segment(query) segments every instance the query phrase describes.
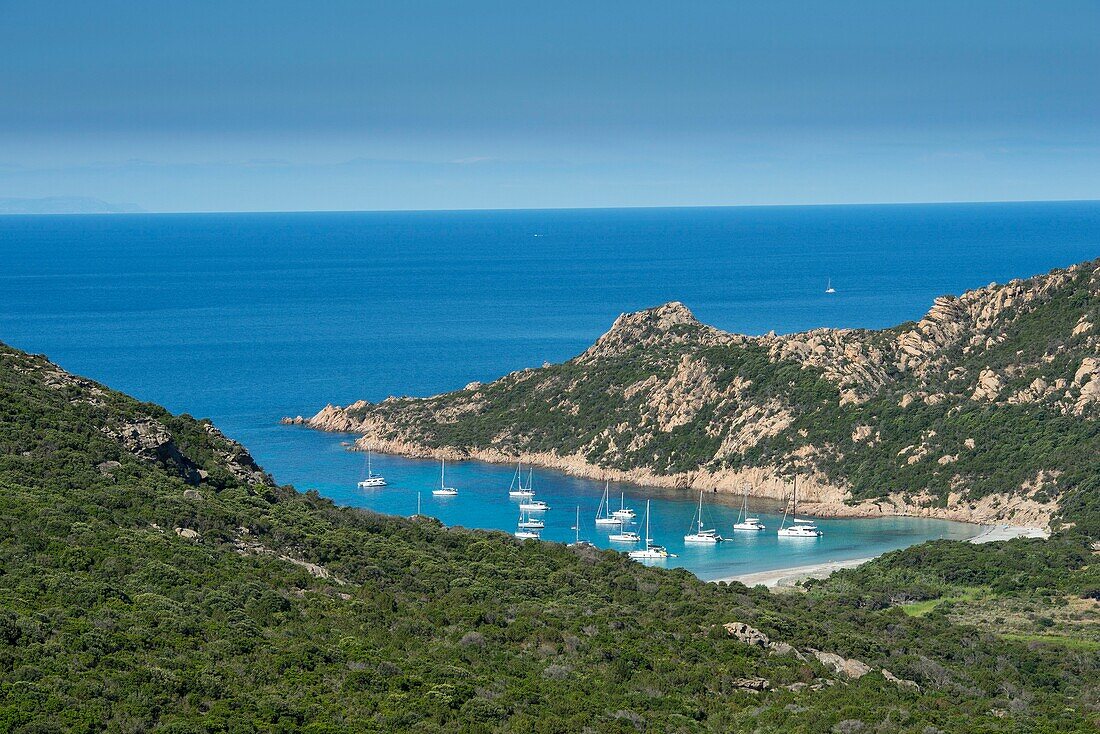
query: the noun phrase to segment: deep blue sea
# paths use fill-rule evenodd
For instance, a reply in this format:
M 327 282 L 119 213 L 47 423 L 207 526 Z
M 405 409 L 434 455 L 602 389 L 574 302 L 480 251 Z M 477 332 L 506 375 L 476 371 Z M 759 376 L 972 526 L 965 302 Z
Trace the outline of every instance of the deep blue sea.
M 389 489 L 357 490 L 364 457 L 343 451 L 342 437 L 277 425 L 283 415 L 311 414 L 327 403 L 399 394 L 425 395 L 492 379 L 512 370 L 566 359 L 585 349 L 621 312 L 682 300 L 706 323 L 742 333 L 787 332 L 820 326 L 883 327 L 920 317 L 935 297 L 1100 256 L 1100 203 L 1022 204 L 382 213 L 40 216 L 0 216 L 0 340 L 29 351 L 44 353 L 66 368 L 176 411 L 209 418 L 242 442 L 279 481 L 317 490 L 339 502 L 399 514 L 415 512 L 417 490 L 423 492 L 423 510 L 450 524 L 513 530 L 517 512 L 504 493 L 513 468 L 457 463 L 447 474 L 461 495 L 446 501 L 430 497 L 439 467 L 429 462 L 377 456 L 375 467 L 391 479 Z M 818 541 L 781 543 L 769 532 L 702 550 L 682 549 L 696 497 L 624 486 L 636 509 L 653 498 L 654 537 L 680 555 L 675 561 L 705 578 L 869 555 L 934 537 L 966 537 L 975 529 L 958 524 L 914 519 L 821 521 L 826 536 Z M 549 472 L 535 472 L 539 495 L 553 504 L 544 538 L 571 540 L 575 506 L 582 507 L 582 536 L 607 546 L 590 521 L 603 486 Z M 725 533 L 735 508 L 717 502 L 707 510 Z M 837 293 L 824 294 L 829 279 Z

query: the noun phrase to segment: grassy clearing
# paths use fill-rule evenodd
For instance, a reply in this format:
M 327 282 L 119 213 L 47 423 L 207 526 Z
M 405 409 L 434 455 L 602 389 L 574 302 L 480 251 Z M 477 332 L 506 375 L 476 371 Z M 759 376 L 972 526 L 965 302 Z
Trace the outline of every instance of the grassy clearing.
M 963 602 L 974 601 L 984 596 L 988 591 L 981 587 L 972 587 L 962 590 L 960 593 L 928 600 L 902 605 L 901 609 L 910 617 L 923 617 L 939 606 L 947 602 Z
M 1100 650 L 1100 641 L 1061 634 L 1044 634 L 1004 633 L 999 635 L 1002 639 L 1029 643 L 1033 642 L 1054 645 L 1071 649 L 1091 652 Z

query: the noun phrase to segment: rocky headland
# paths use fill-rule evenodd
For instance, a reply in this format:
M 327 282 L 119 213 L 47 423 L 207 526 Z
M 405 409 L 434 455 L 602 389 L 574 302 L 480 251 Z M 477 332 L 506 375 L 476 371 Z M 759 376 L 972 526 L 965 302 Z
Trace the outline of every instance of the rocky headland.
M 354 448 L 412 456 L 529 463 L 578 475 L 655 486 L 739 492 L 747 485 L 754 496 L 784 500 L 796 475 L 805 510 L 822 515 L 867 516 L 906 515 L 1048 527 L 1098 473 L 1100 395 L 1100 261 L 1090 261 L 1043 275 L 938 298 L 923 319 L 886 330 L 818 329 L 795 334 L 751 336 L 728 333 L 700 323 L 685 305 L 677 302 L 622 316 L 588 350 L 568 362 L 515 372 L 493 382 L 426 398 L 406 397 L 325 407 L 313 416 L 283 419 L 309 428 L 360 434 Z

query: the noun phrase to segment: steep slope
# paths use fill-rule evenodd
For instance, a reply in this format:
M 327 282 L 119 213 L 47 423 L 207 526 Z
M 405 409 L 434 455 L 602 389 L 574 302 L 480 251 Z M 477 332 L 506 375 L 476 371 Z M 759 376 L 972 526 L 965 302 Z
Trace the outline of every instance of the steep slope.
M 922 320 L 887 330 L 820 329 L 798 334 L 753 337 L 726 333 L 700 323 L 682 303 L 622 315 L 590 349 L 566 363 L 512 373 L 494 382 L 428 398 L 389 398 L 377 404 L 361 401 L 345 407 L 328 406 L 310 418 L 285 419 L 317 429 L 361 433 L 357 447 L 405 454 L 527 461 L 587 476 L 605 476 L 654 485 L 737 491 L 747 482 L 754 494 L 783 498 L 791 476 L 799 476 L 802 495 L 822 514 L 925 514 L 969 520 L 1047 524 L 1056 513 L 1059 499 L 1100 488 L 1100 260 L 1039 276 L 939 298 Z
M 275 486 L 243 449 L 206 422 L 173 415 L 61 370 L 44 359 L 0 347 L 0 731 L 336 732 L 389 731 L 783 731 L 862 730 L 917 732 L 977 727 L 985 731 L 1091 731 L 1096 713 L 1088 682 L 1098 674 L 1095 657 L 1054 646 L 1016 643 L 936 617 L 909 619 L 897 609 L 848 600 L 852 592 L 783 598 L 739 586 L 704 584 L 685 572 L 643 568 L 613 552 L 518 541 L 499 533 L 445 529 L 431 519 L 406 520 L 335 507 L 315 494 Z M 1079 595 L 1087 549 L 1070 537 L 1045 543 L 1016 542 L 1011 551 L 1017 563 L 1040 552 L 1045 583 Z

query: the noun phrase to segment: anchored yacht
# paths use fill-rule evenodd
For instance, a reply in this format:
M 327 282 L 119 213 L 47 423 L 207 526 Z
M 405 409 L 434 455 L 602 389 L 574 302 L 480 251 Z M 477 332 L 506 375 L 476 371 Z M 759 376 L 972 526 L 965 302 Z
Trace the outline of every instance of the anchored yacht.
M 540 519 L 531 517 L 528 511 L 521 510 L 520 514 L 520 518 L 517 526 L 522 529 L 543 529 L 545 525 L 544 521 Z
M 638 543 L 641 539 L 637 532 L 629 530 L 624 530 L 620 527 L 619 533 L 614 533 L 608 536 L 609 541 L 613 542 L 628 543 Z
M 586 540 L 581 540 L 579 533 L 580 527 L 579 519 L 580 515 L 580 507 L 579 504 L 576 508 L 576 517 L 575 524 L 572 529 L 575 531 L 575 542 L 569 543 L 567 547 L 594 547 L 593 544 Z
M 365 488 L 382 487 L 387 485 L 385 478 L 380 475 L 376 475 L 372 472 L 371 463 L 371 452 L 369 448 L 367 450 L 367 477 L 358 482 L 358 488 Z
M 780 528 L 777 533 L 779 537 L 814 538 L 822 536 L 822 532 L 812 520 L 797 519 L 797 477 L 795 477 L 792 495 L 792 503 L 790 515 L 792 524 L 786 525 L 788 515 L 785 510 L 784 518 Z
M 595 519 L 595 525 L 622 525 L 622 519 L 614 517 L 609 508 L 609 479 L 605 484 L 605 491 L 601 500 Z
M 445 459 L 441 459 L 441 474 L 440 487 L 432 491 L 432 494 L 436 496 L 457 496 L 458 492 L 456 488 L 446 486 L 445 481 Z
M 528 483 L 525 487 L 523 480 L 522 467 L 521 463 L 517 463 L 517 469 L 508 492 L 509 497 L 530 497 L 534 495 L 534 491 L 532 485 L 533 472 L 529 472 L 528 479 Z
M 650 501 L 647 500 L 645 517 L 646 535 L 645 541 L 646 547 L 643 549 L 634 550 L 628 552 L 628 556 L 632 559 L 639 560 L 652 560 L 676 557 L 671 554 L 662 546 L 654 544 L 649 536 L 650 524 Z
M 699 493 L 699 504 L 693 522 L 696 528 L 695 532 L 684 536 L 685 543 L 700 544 L 715 544 L 724 540 L 716 529 L 703 529 L 703 492 Z
M 748 491 L 749 485 L 745 483 L 742 505 L 736 522 L 732 528 L 736 531 L 762 531 L 766 529 L 764 525 L 757 517 L 749 516 L 748 499 Z
M 625 520 L 632 520 L 637 517 L 634 510 L 625 506 L 625 493 L 621 493 L 621 497 L 620 508 L 611 513 L 613 517 Z

